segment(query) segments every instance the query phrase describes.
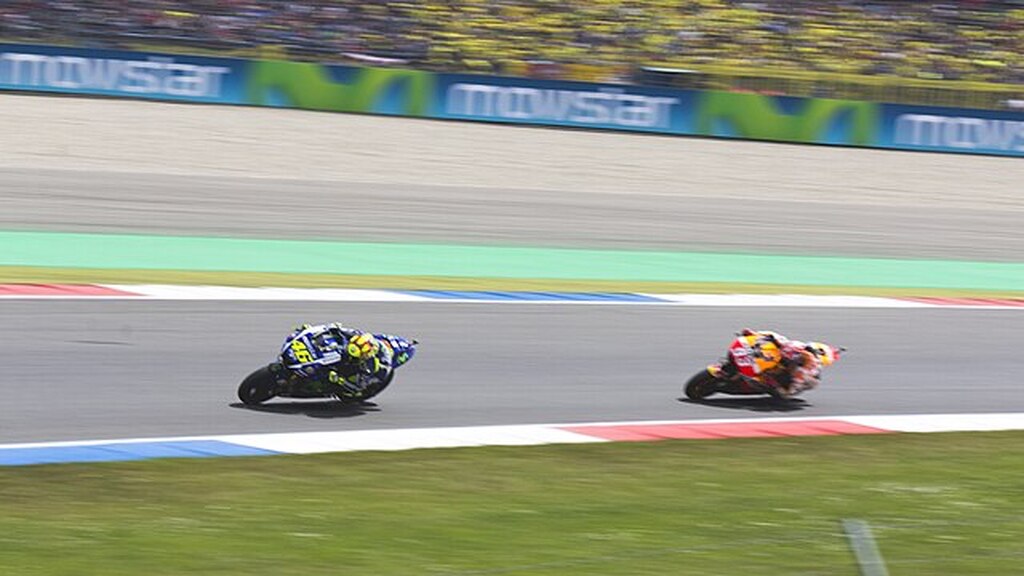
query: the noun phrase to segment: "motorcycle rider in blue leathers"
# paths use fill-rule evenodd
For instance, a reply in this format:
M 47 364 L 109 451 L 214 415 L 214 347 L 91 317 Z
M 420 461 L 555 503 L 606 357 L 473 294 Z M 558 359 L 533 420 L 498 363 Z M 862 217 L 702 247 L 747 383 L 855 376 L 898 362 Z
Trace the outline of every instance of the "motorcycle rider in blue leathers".
M 315 376 L 326 383 L 332 393 L 344 400 L 359 400 L 369 386 L 385 382 L 393 375 L 393 352 L 390 345 L 377 339 L 373 334 L 337 323 L 328 323 L 317 325 L 306 324 L 296 328 L 292 336 L 302 332 L 307 332 L 313 342 L 325 352 L 336 351 L 341 355 L 339 361 L 320 368 Z

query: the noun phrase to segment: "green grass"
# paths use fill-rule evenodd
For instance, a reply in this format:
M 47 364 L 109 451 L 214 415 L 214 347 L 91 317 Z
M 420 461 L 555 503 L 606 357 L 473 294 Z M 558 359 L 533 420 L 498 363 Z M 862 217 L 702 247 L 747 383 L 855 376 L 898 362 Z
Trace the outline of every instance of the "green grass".
M 0 469 L 0 565 L 7 576 L 38 575 L 490 575 L 543 576 L 705 574 L 858 574 L 840 527 L 841 518 L 857 518 L 870 522 L 891 574 L 1012 574 L 1024 564 L 1024 455 L 1021 432 L 706 441 L 501 448 L 478 448 L 206 460 L 168 460 L 117 464 L 63 465 Z

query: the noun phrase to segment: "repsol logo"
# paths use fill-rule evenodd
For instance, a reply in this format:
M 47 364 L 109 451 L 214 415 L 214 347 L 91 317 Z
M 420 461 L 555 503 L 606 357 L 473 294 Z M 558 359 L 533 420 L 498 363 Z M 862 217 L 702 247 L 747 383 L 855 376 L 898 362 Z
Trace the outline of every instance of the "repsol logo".
M 447 91 L 446 111 L 450 116 L 494 118 L 519 121 L 540 121 L 594 125 L 609 125 L 633 128 L 669 128 L 672 107 L 680 102 L 677 98 L 630 94 L 618 89 L 603 89 L 591 91 L 552 89 L 465 83 L 451 85 Z
M 157 95 L 202 98 L 218 98 L 221 94 L 224 76 L 231 72 L 229 68 L 218 66 L 206 66 L 178 63 L 171 58 L 151 58 L 147 60 L 134 60 L 6 52 L 0 55 L 0 84 L 26 88 L 56 89 L 74 91 L 95 91 L 118 92 L 141 95 Z
M 915 146 L 944 147 L 958 149 L 1014 151 L 1024 151 L 1024 121 L 914 114 L 903 114 L 896 119 L 895 143 Z

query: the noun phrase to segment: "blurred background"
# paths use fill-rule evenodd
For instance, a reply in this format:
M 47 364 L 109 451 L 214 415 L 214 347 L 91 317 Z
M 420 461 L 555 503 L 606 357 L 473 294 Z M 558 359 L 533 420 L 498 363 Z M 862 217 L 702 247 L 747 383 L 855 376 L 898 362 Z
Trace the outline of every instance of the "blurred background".
M 747 91 L 767 94 L 862 99 L 890 102 L 992 108 L 1023 105 L 1009 85 L 1024 83 L 1024 0 L 890 0 L 850 1 L 784 0 L 745 1 L 735 0 L 447 0 L 404 2 L 366 1 L 126 0 L 10 0 L 0 5 L 0 39 L 93 47 L 344 63 L 360 62 L 441 71 Z

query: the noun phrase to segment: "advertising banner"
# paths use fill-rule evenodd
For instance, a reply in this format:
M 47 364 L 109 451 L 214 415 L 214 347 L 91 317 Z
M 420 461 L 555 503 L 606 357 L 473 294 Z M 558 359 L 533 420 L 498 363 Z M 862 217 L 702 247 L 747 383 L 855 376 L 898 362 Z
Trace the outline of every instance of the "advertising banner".
M 823 144 L 846 145 L 909 150 L 1024 156 L 1024 113 L 1013 111 L 994 111 L 885 104 L 857 101 L 785 97 L 718 92 L 703 92 L 696 99 L 694 134 L 721 137 Z
M 675 90 L 619 85 L 535 80 L 519 78 L 443 74 L 439 76 L 436 118 L 470 120 L 668 133 L 684 133 L 688 123 L 687 112 L 691 106 L 692 93 Z
M 434 91 L 434 73 L 410 70 L 367 68 L 278 61 L 262 61 L 28 45 L 0 44 L 0 90 L 20 90 L 212 103 L 260 105 L 331 111 L 428 116 Z
M 436 74 L 422 71 L 382 68 L 368 68 L 279 61 L 253 61 L 249 67 L 244 100 L 249 104 L 287 107 L 316 110 L 414 116 L 421 117 L 430 115 Z
M 870 146 L 878 141 L 880 112 L 879 105 L 871 102 L 809 98 L 783 97 L 741 93 L 715 92 L 704 92 L 699 95 L 695 116 L 694 134 L 710 136 L 806 143 Z
M 898 149 L 1024 156 L 1024 112 L 921 107 L 898 105 L 883 105 L 883 126 L 877 146 Z
M 241 104 L 245 61 L 229 59 L 28 45 L 0 44 L 0 89 L 84 94 L 228 104 Z
M 317 110 L 658 133 L 913 150 L 1024 156 L 1024 112 L 907 106 L 858 101 L 772 96 L 768 95 L 515 78 L 279 61 L 261 61 L 0 43 L 0 90 L 20 90 L 241 105 L 273 106 Z
M 746 93 L 662 89 L 633 86 L 552 81 L 517 78 L 442 74 L 437 76 L 436 97 L 424 105 L 438 118 L 635 131 L 801 143 L 1024 156 L 1024 113 L 1009 112 L 921 107 L 846 100 L 776 96 Z

